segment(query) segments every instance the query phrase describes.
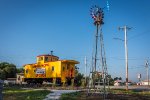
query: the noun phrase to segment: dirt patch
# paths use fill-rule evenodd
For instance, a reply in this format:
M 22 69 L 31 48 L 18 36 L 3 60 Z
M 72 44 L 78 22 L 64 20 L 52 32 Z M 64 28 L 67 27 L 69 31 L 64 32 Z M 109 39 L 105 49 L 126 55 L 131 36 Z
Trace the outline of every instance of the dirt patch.
M 65 100 L 69 99 L 76 100 L 150 100 L 150 95 L 146 95 L 136 94 L 116 94 L 110 93 L 106 95 L 105 94 L 105 98 L 103 94 L 91 93 L 93 94 L 87 94 L 87 92 L 83 91 L 80 92 L 72 93 L 68 94 L 64 94 L 61 98 L 61 100 Z
M 105 98 L 104 95 L 90 94 L 92 95 L 87 95 L 86 98 L 86 100 L 104 100 L 104 98 L 107 100 L 150 100 L 150 96 L 144 96 L 136 94 L 128 95 L 130 94 L 109 94 L 105 95 Z M 81 95 L 86 95 L 84 93 Z M 84 98 L 79 98 L 82 99 Z

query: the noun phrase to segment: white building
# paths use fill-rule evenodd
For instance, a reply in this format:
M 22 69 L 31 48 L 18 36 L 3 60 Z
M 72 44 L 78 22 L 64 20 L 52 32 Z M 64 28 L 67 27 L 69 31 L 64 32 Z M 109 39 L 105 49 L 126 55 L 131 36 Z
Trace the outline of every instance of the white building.
M 16 76 L 17 76 L 16 79 L 16 83 L 19 84 L 23 84 L 24 82 L 24 73 L 17 73 Z
M 142 82 L 141 80 L 141 85 L 148 85 L 148 80 L 143 80 Z M 149 86 L 150 84 L 150 79 L 149 81 Z
M 123 85 L 123 81 L 121 80 L 117 80 L 115 81 L 114 82 L 114 86 L 119 86 Z

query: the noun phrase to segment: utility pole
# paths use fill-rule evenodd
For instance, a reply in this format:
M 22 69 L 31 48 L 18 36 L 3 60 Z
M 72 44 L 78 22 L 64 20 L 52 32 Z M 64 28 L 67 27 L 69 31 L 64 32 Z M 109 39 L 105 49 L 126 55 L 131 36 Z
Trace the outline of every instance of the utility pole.
M 147 59 L 145 65 L 145 66 L 147 70 L 147 75 L 148 87 L 149 85 L 149 63 Z
M 127 41 L 127 30 L 128 30 L 132 29 L 126 26 L 123 27 L 119 27 L 119 30 L 122 30 L 120 29 L 124 30 L 125 36 L 125 41 L 124 39 L 125 45 L 125 57 L 126 71 L 126 90 L 128 90 L 128 54 Z
M 86 79 L 87 67 L 87 59 L 85 55 L 85 87 L 87 82 L 86 81 Z

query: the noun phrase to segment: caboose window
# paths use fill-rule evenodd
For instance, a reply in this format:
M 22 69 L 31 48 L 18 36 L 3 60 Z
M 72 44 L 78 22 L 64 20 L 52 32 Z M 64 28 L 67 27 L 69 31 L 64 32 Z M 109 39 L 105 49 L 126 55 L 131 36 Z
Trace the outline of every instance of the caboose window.
M 65 71 L 65 67 L 63 65 L 63 71 Z
M 28 73 L 28 70 L 26 70 L 26 73 Z
M 54 66 L 52 66 L 52 71 L 54 71 Z
M 39 57 L 39 61 L 42 61 L 43 59 L 43 57 Z
M 67 65 L 67 69 L 69 69 L 70 65 L 68 63 Z
M 48 61 L 48 57 L 45 57 L 45 61 L 47 62 Z

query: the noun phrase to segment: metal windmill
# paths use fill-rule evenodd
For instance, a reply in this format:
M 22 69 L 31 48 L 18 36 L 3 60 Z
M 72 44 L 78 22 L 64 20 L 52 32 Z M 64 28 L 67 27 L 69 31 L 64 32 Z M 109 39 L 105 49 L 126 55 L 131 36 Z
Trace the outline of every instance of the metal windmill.
M 107 76 L 108 76 L 107 69 L 105 53 L 103 38 L 102 27 L 103 23 L 104 24 L 103 20 L 104 16 L 103 9 L 95 5 L 91 9 L 91 15 L 94 20 L 94 24 L 96 27 L 95 41 L 93 53 L 92 58 L 92 63 L 90 75 L 89 85 L 88 90 L 88 94 L 95 93 L 100 93 L 104 94 L 104 98 L 105 98 L 106 90 L 106 85 L 109 85 L 108 79 Z

